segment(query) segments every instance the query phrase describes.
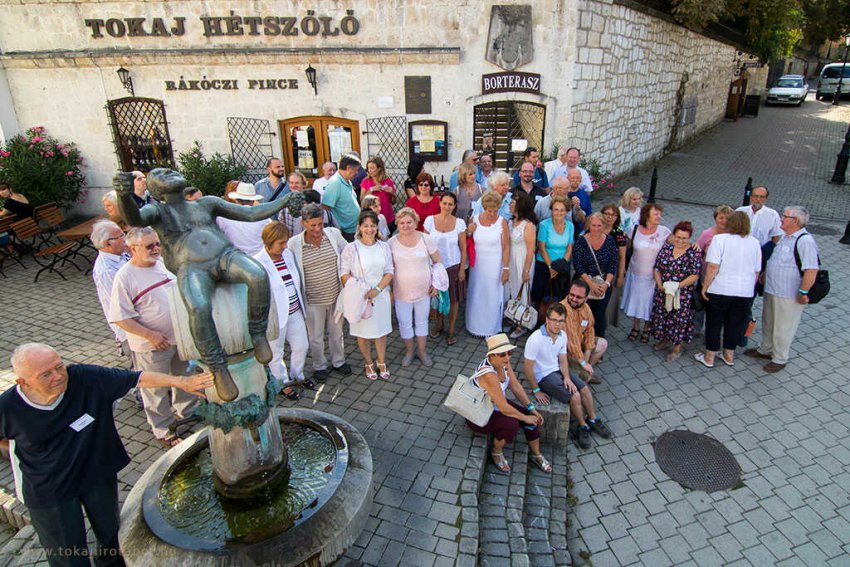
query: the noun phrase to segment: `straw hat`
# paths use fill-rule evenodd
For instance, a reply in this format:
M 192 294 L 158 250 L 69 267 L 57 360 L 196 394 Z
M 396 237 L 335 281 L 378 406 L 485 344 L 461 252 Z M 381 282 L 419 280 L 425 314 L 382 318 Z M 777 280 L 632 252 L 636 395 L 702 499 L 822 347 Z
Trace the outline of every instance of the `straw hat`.
M 228 198 L 236 200 L 243 200 L 258 201 L 264 198 L 262 195 L 258 195 L 253 184 L 243 182 L 239 182 L 235 191 L 228 193 Z
M 500 333 L 486 338 L 487 346 L 487 356 L 511 351 L 516 347 L 510 343 L 508 336 L 504 333 Z

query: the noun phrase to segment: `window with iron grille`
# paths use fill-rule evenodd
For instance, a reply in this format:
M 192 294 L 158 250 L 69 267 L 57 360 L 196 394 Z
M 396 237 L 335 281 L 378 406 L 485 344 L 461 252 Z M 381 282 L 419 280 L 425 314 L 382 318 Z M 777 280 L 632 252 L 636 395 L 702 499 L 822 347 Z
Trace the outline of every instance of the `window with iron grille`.
M 167 123 L 164 104 L 161 100 L 135 97 L 129 97 L 107 101 L 107 109 L 119 164 L 124 171 L 140 170 L 145 173 L 158 166 L 174 167 L 174 156 Z
M 267 176 L 266 162 L 272 157 L 272 148 L 271 137 L 275 135 L 271 130 L 269 120 L 237 117 L 227 117 L 227 125 L 231 148 L 231 153 L 235 161 L 247 167 L 246 173 L 242 176 L 242 180 L 250 183 L 254 183 Z
M 513 139 L 527 139 L 527 146 L 537 147 L 540 151 L 543 147 L 546 106 L 536 103 L 513 101 L 499 101 L 474 106 L 473 147 L 480 151 L 488 150 L 485 146 L 485 137 L 488 146 L 492 143 L 494 169 L 507 171 L 517 167 L 523 156 L 511 151 Z
M 396 116 L 367 119 L 367 128 L 369 156 L 379 156 L 383 159 L 387 175 L 392 179 L 396 187 L 402 187 L 407 175 L 407 167 L 409 159 L 408 148 L 408 131 L 407 118 L 403 116 Z

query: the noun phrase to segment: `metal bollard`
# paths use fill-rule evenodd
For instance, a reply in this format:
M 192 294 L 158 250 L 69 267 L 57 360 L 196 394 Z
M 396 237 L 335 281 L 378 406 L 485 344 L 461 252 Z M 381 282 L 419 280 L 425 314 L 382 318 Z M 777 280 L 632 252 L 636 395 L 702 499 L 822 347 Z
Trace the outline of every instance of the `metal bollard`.
M 747 183 L 745 187 L 745 191 L 743 199 L 742 206 L 750 206 L 750 199 L 753 187 L 752 180 L 750 176 Z
M 843 236 L 839 241 L 840 243 L 850 245 L 850 221 L 848 221 L 847 226 L 846 224 L 845 231 Z
M 845 181 L 845 176 L 848 164 L 848 160 L 850 160 L 850 127 L 848 127 L 843 145 L 838 155 L 834 171 L 830 183 L 833 184 L 843 184 Z
M 651 178 L 651 183 L 649 192 L 649 196 L 647 200 L 648 203 L 653 203 L 656 201 L 655 196 L 657 186 L 658 176 L 657 167 L 654 167 L 653 172 Z

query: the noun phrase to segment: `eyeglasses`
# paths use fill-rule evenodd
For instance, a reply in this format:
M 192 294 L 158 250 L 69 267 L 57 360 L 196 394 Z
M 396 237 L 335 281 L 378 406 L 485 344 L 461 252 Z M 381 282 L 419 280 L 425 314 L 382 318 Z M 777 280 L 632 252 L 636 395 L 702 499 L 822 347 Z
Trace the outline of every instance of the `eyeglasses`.
M 553 323 L 559 324 L 563 324 L 565 321 L 566 320 L 562 318 L 554 319 L 556 318 L 547 317 L 547 320 Z
M 106 241 L 107 243 L 113 240 L 122 240 L 126 237 L 123 235 L 122 236 L 116 237 L 112 237 L 107 239 Z
M 152 251 L 157 248 L 161 248 L 161 243 L 159 242 L 155 242 L 157 243 L 152 243 L 145 246 L 146 250 Z
M 783 213 L 782 218 L 785 219 L 796 219 L 796 217 L 789 215 L 784 215 Z

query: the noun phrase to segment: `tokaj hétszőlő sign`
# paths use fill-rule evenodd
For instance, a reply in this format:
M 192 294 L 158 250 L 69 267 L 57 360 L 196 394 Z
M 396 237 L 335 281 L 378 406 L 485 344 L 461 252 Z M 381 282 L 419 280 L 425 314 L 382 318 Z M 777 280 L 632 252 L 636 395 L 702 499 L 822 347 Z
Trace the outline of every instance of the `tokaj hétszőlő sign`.
M 540 74 L 517 72 L 501 72 L 482 75 L 482 94 L 500 93 L 507 92 L 523 92 L 536 94 L 540 93 Z

